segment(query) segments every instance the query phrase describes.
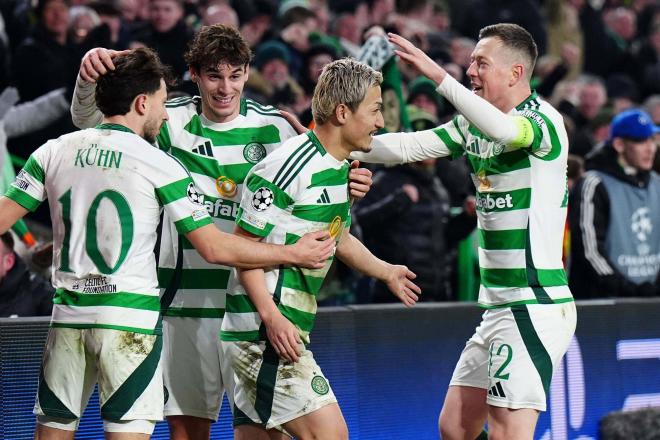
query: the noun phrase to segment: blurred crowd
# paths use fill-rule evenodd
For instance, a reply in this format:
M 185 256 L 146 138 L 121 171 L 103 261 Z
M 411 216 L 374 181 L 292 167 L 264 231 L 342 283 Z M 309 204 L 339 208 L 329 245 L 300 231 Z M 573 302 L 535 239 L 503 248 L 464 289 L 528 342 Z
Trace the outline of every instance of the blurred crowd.
M 610 223 L 616 220 L 609 210 L 617 201 L 586 199 L 584 171 L 617 168 L 613 175 L 646 192 L 653 206 L 657 176 L 644 164 L 637 166 L 624 154 L 628 144 L 616 143 L 611 121 L 627 109 L 640 109 L 633 115 L 650 117 L 649 151 L 652 169 L 659 170 L 654 125 L 660 124 L 660 0 L 140 0 L 3 0 L 0 4 L 0 104 L 0 191 L 5 189 L 13 168 L 45 141 L 74 130 L 68 108 L 80 61 L 86 51 L 98 46 L 117 50 L 145 46 L 154 48 L 165 63 L 171 65 L 179 80 L 172 96 L 196 95 L 183 55 L 192 36 L 201 26 L 219 23 L 235 26 L 252 46 L 254 57 L 244 95 L 263 104 L 269 104 L 294 113 L 305 126 L 311 125 L 311 95 L 323 65 L 343 56 L 364 57 L 364 45 L 375 26 L 410 39 L 466 86 L 471 87 L 466 72 L 479 30 L 490 23 L 513 22 L 525 27 L 535 39 L 540 53 L 531 87 L 562 112 L 570 139 L 569 178 L 570 199 L 565 252 L 570 279 L 579 278 L 574 297 L 660 295 L 658 284 L 660 213 L 651 205 L 646 215 L 651 228 L 644 238 L 645 276 L 628 278 L 625 266 L 600 264 L 598 258 L 613 259 Z M 474 192 L 465 160 L 439 160 L 374 170 L 374 186 L 368 197 L 354 206 L 354 229 L 376 255 L 394 263 L 406 264 L 418 274 L 424 300 L 443 301 L 474 297 L 474 285 L 463 281 L 479 272 L 465 252 L 476 255 Z M 451 120 L 455 110 L 437 93 L 431 80 L 415 76 L 405 64 L 398 62 L 391 100 L 383 85 L 387 131 L 428 129 Z M 382 287 L 358 278 L 340 265 L 319 299 L 329 304 L 390 301 Z M 585 206 L 604 210 L 591 233 Z M 33 223 L 49 225 L 47 210 L 32 216 Z M 641 129 L 623 132 L 622 140 L 640 140 L 627 135 L 648 134 Z M 592 290 L 591 276 L 608 282 Z M 633 226 L 621 233 L 640 238 Z M 0 292 L 7 282 L 0 271 Z M 571 204 L 580 205 L 580 211 L 572 212 Z M 571 264 L 579 265 L 571 275 Z

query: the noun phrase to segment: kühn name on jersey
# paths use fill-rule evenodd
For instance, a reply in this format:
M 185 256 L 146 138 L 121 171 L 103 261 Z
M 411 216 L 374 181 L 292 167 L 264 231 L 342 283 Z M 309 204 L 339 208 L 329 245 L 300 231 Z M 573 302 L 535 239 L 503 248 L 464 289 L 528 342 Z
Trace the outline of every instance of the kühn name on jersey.
M 90 148 L 78 149 L 76 155 L 74 166 L 79 166 L 84 169 L 87 166 L 95 166 L 103 168 L 119 168 L 123 152 L 98 148 L 97 144 L 92 144 Z

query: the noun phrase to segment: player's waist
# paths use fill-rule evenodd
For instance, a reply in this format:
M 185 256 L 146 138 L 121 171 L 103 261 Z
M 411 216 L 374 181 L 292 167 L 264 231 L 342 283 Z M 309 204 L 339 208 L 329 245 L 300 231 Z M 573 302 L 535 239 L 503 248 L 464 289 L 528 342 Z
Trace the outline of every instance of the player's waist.
M 544 287 L 488 287 L 481 284 L 479 294 L 479 306 L 486 309 L 508 307 L 524 304 L 555 304 L 574 301 L 572 295 L 567 285 Z

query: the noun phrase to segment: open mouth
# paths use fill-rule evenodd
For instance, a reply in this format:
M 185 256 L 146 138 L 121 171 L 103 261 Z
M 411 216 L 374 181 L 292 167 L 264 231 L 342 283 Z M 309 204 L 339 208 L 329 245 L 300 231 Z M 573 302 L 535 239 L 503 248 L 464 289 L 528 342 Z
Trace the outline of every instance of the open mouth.
M 225 97 L 219 97 L 215 96 L 211 99 L 213 99 L 213 101 L 220 105 L 227 105 L 231 103 L 232 99 L 232 97 L 231 96 Z
M 473 92 L 480 92 L 483 88 L 484 87 L 474 84 L 472 84 L 472 88 Z

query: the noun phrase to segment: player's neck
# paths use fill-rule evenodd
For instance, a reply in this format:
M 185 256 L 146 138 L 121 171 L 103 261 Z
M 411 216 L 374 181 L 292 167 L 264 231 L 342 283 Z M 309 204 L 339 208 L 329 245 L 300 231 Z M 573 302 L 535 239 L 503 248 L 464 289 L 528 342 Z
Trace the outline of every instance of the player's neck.
M 114 115 L 116 116 L 104 117 L 102 123 L 114 124 L 123 126 L 128 128 L 138 135 L 142 137 L 144 134 L 144 128 L 143 124 L 139 121 L 135 120 L 127 115 Z
M 499 102 L 492 104 L 504 113 L 508 113 L 515 108 L 524 101 L 530 96 L 532 92 L 529 87 L 516 87 L 511 89 L 509 93 Z
M 339 161 L 347 159 L 351 151 L 344 143 L 340 128 L 332 123 L 328 122 L 322 125 L 318 125 L 312 130 L 325 149 L 329 154 Z

